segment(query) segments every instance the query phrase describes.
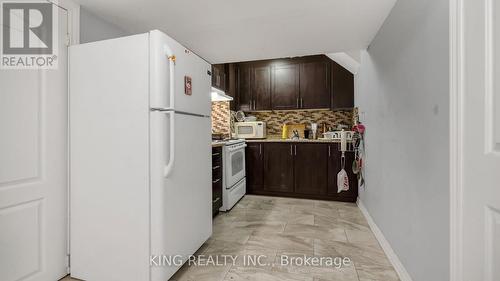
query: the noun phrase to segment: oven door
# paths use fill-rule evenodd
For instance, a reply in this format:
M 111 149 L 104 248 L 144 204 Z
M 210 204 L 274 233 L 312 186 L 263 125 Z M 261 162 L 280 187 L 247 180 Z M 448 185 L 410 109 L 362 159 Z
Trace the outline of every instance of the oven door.
M 246 144 L 242 144 L 236 148 L 226 147 L 225 166 L 226 189 L 229 189 L 235 184 L 245 177 L 245 150 Z

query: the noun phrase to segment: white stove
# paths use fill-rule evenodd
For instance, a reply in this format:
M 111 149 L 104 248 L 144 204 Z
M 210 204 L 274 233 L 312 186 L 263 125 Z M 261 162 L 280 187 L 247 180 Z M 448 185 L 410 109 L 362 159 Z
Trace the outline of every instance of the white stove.
M 219 209 L 222 211 L 229 211 L 246 193 L 246 183 L 245 160 L 245 147 L 247 146 L 244 140 L 240 139 L 227 141 L 223 149 L 223 165 L 224 169 L 223 182 L 223 206 Z

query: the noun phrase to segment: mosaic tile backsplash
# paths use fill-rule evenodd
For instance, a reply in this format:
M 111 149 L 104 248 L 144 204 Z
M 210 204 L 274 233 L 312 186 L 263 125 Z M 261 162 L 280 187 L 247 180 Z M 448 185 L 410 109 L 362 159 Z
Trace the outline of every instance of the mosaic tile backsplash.
M 230 116 L 230 106 L 229 102 L 225 101 L 219 102 L 212 102 L 212 112 L 211 116 L 212 120 L 212 134 L 222 134 L 226 138 L 230 138 L 230 129 L 231 125 Z
M 335 128 L 340 124 L 346 125 L 352 128 L 353 122 L 353 110 L 337 110 L 333 111 L 329 110 L 296 110 L 292 111 L 280 111 L 258 112 L 252 112 L 250 115 L 256 116 L 258 121 L 265 121 L 267 125 L 267 135 L 281 135 L 283 124 L 305 124 L 310 130 L 310 123 L 318 123 L 320 129 L 325 123 L 327 127 Z
M 325 123 L 327 127 L 335 128 L 340 124 L 346 125 L 350 127 L 354 124 L 354 120 L 356 117 L 356 109 L 352 110 L 337 110 L 333 111 L 329 110 L 304 110 L 282 111 L 250 112 L 246 114 L 249 115 L 256 116 L 258 121 L 265 121 L 267 125 L 267 135 L 281 135 L 283 124 L 305 124 L 306 128 L 310 129 L 310 124 L 314 122 L 318 124 L 320 129 Z M 222 134 L 225 138 L 229 138 L 231 135 L 231 114 L 229 102 L 212 102 L 212 133 L 217 134 Z

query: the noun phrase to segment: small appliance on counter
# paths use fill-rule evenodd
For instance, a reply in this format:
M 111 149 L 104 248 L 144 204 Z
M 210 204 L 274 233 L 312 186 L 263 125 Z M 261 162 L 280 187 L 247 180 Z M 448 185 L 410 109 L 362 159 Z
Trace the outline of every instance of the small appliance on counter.
M 345 131 L 341 130 L 343 131 L 332 131 L 323 133 L 323 139 L 340 140 L 341 140 L 342 132 L 344 132 L 347 141 L 352 141 L 355 132 L 353 131 Z
M 236 138 L 247 139 L 262 139 L 266 138 L 267 134 L 266 133 L 266 123 L 262 121 L 251 121 L 249 122 L 235 122 L 235 136 Z

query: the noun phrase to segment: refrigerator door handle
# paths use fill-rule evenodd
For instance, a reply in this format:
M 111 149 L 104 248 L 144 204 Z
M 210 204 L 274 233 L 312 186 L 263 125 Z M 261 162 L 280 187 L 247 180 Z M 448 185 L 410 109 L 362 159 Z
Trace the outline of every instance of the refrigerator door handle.
M 169 135 L 170 139 L 169 146 L 170 144 L 169 151 L 169 159 L 164 169 L 164 178 L 168 178 L 173 170 L 175 161 L 175 127 L 174 129 L 175 123 L 175 112 L 173 111 L 164 111 L 164 113 L 168 114 L 170 118 Z
M 169 62 L 170 71 L 168 72 L 170 73 L 169 78 L 169 93 L 170 103 L 169 107 L 171 108 L 175 108 L 174 97 L 175 99 L 175 69 L 176 57 L 173 53 L 171 48 L 167 45 L 165 45 L 164 48 L 168 58 Z

